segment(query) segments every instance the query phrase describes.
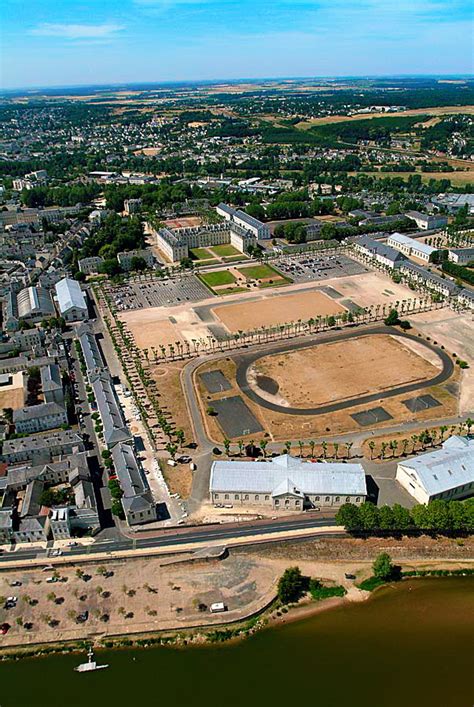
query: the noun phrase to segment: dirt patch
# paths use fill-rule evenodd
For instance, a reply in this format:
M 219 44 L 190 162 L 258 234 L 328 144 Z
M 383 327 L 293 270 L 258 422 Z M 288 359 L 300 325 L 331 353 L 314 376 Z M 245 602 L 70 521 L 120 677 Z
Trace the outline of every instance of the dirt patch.
M 23 372 L 18 372 L 16 373 L 10 374 L 11 378 L 11 384 L 0 387 L 0 409 L 11 408 L 15 410 L 23 407 L 25 403 L 25 391 L 23 383 Z
M 265 298 L 252 302 L 245 302 L 222 306 L 218 306 L 212 309 L 213 313 L 227 328 L 232 333 L 249 330 L 259 327 L 277 325 L 299 320 L 306 320 L 320 316 L 333 315 L 344 311 L 343 307 L 332 300 L 322 292 L 314 291 Z
M 158 348 L 163 345 L 167 347 L 166 351 L 169 352 L 167 345 L 179 341 L 183 341 L 179 328 L 164 317 L 158 308 L 133 310 L 121 314 L 120 319 L 126 323 L 134 338 L 135 342 L 139 348 L 144 349 L 154 346 Z
M 399 385 L 426 379 L 434 376 L 437 370 L 433 365 L 403 345 L 400 339 L 389 335 L 379 336 L 362 336 L 347 340 L 319 345 L 282 354 L 273 355 L 257 360 L 255 364 L 259 375 L 266 376 L 276 381 L 279 387 L 279 394 L 291 405 L 299 407 L 311 407 L 371 393 L 384 391 Z

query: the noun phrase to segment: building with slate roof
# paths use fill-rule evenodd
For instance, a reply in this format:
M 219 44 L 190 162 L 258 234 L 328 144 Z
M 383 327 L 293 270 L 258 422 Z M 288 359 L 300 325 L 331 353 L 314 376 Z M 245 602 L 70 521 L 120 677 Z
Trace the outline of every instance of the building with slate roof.
M 216 461 L 212 464 L 210 480 L 210 499 L 215 505 L 230 504 L 234 506 L 249 505 L 262 505 L 278 510 L 291 510 L 298 511 L 318 507 L 338 507 L 346 503 L 362 504 L 367 496 L 365 473 L 361 464 L 331 463 L 319 464 L 306 461 L 285 454 L 265 461 Z

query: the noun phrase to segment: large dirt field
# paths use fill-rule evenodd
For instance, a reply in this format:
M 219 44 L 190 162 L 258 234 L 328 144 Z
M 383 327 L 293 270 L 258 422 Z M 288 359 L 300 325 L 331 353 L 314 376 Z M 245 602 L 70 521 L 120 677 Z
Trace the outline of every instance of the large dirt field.
M 258 327 L 277 325 L 300 319 L 307 320 L 312 317 L 331 315 L 343 312 L 344 308 L 332 300 L 322 292 L 315 291 L 283 295 L 276 298 L 265 298 L 256 302 L 246 302 L 212 308 L 213 312 L 227 328 L 231 333 L 254 329 Z
M 375 335 L 357 337 L 349 340 L 321 345 L 266 357 L 256 361 L 255 366 L 257 374 L 268 376 L 279 384 L 278 398 L 290 405 L 300 407 L 311 407 L 389 389 L 399 385 L 427 379 L 436 375 L 438 369 L 404 345 L 403 339 L 390 336 Z
M 138 347 L 143 349 L 151 347 L 157 347 L 178 341 L 183 341 L 180 329 L 167 319 L 161 317 L 161 310 L 158 308 L 151 308 L 147 309 L 139 309 L 121 313 L 120 317 L 127 325 L 134 338 L 135 342 Z

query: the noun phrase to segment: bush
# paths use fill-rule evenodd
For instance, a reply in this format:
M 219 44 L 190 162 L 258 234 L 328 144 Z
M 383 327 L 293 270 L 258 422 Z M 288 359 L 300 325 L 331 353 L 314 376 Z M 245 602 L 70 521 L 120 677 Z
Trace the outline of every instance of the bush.
M 388 580 L 393 574 L 394 568 L 391 559 L 390 555 L 387 553 L 382 553 L 378 555 L 373 564 L 374 577 L 383 580 Z
M 323 586 L 319 580 L 315 579 L 311 579 L 309 583 L 309 590 L 311 595 L 314 600 L 318 601 L 333 597 L 342 597 L 346 595 L 347 591 L 342 585 L 338 585 L 331 587 Z
M 356 586 L 360 589 L 367 591 L 372 591 L 381 586 L 385 583 L 385 581 L 376 577 L 372 576 L 362 581 L 362 582 Z

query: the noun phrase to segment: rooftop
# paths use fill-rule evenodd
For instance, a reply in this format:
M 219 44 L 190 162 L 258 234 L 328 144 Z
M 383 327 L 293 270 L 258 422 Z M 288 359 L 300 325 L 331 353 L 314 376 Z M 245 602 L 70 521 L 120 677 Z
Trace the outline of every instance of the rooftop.
M 285 454 L 267 461 L 248 462 L 244 461 L 215 461 L 211 467 L 210 492 L 252 492 L 271 493 L 275 495 L 285 493 L 285 489 L 291 487 L 299 494 L 333 494 L 365 496 L 367 492 L 364 469 L 361 464 L 332 463 L 314 464 Z

